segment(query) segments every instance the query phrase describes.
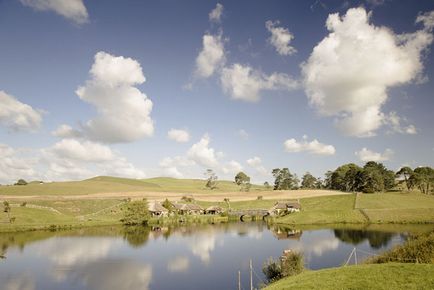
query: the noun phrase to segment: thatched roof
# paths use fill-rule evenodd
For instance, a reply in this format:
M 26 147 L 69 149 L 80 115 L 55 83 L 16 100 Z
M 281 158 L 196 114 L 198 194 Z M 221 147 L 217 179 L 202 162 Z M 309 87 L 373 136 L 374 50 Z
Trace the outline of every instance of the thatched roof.
M 203 209 L 202 207 L 196 204 L 186 204 L 186 210 L 198 211 L 202 211 Z
M 169 211 L 160 204 L 161 203 L 155 202 L 154 203 L 150 203 L 148 207 L 148 210 L 151 212 L 167 212 Z
M 301 204 L 298 202 L 288 202 L 287 205 L 288 208 L 301 209 Z
M 301 204 L 298 202 L 276 202 L 276 203 L 271 209 L 271 211 L 278 210 L 285 210 L 289 208 L 300 209 L 301 209 Z
M 218 206 L 211 206 L 207 208 L 206 211 L 222 211 L 222 208 Z

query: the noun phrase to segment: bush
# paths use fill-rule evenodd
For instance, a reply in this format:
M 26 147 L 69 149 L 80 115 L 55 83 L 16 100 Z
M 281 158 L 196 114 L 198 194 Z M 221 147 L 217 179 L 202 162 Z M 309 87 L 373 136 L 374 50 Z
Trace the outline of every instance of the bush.
M 26 201 L 25 201 L 21 203 L 21 207 L 26 207 L 27 203 Z
M 257 200 L 263 200 L 263 196 L 261 195 L 262 196 L 257 196 Z
M 262 270 L 266 278 L 269 283 L 276 281 L 280 279 L 288 276 L 292 276 L 300 274 L 304 269 L 303 257 L 302 253 L 289 251 L 284 253 L 279 260 L 274 260 L 271 256 L 264 264 Z
M 194 202 L 194 198 L 191 196 L 182 196 L 181 200 L 187 202 Z
M 123 217 L 120 221 L 125 225 L 146 225 L 149 219 L 150 215 L 149 216 L 148 204 L 146 200 L 141 200 L 143 201 L 132 201 L 126 204 L 122 209 L 123 213 Z
M 24 179 L 20 179 L 14 184 L 17 185 L 27 185 L 28 184 Z

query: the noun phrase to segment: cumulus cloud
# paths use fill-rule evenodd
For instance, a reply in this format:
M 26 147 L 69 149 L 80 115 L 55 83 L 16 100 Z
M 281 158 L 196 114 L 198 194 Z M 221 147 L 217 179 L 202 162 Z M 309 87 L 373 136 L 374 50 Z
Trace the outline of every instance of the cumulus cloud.
M 210 138 L 208 134 L 205 134 L 200 140 L 200 141 L 194 144 L 190 148 L 187 153 L 188 158 L 192 160 L 198 164 L 205 167 L 213 168 L 218 165 L 218 156 L 221 154 L 215 152 L 214 148 L 210 148 Z
M 361 161 L 365 162 L 372 161 L 378 162 L 390 160 L 394 153 L 392 149 L 387 149 L 382 153 L 375 152 L 370 150 L 366 148 L 363 148 L 359 151 L 354 153 L 360 160 Z
M 288 75 L 283 73 L 272 73 L 271 75 L 267 75 L 247 65 L 236 63 L 228 67 L 225 67 L 222 71 L 221 78 L 221 82 L 224 92 L 230 95 L 234 99 L 251 102 L 255 102 L 260 99 L 260 95 L 263 90 L 291 90 L 297 87 L 297 82 Z
M 19 0 L 23 5 L 27 6 L 39 11 L 53 11 L 58 14 L 64 17 L 73 21 L 78 24 L 83 24 L 88 22 L 88 13 L 86 8 L 82 0 Z
M 363 7 L 349 9 L 343 17 L 338 14 L 330 14 L 326 23 L 327 29 L 331 32 L 322 41 L 317 44 L 307 61 L 302 66 L 306 93 L 310 103 L 322 116 L 335 116 L 337 127 L 346 135 L 365 137 L 375 135 L 375 131 L 385 123 L 385 115 L 381 110 L 388 97 L 387 92 L 389 88 L 411 82 L 420 78 L 423 68 L 423 53 L 433 41 L 433 37 L 427 28 L 430 22 L 424 18 L 418 21 L 425 23 L 425 28 L 413 33 L 398 35 L 388 28 L 375 26 L 369 22 L 371 13 L 367 13 Z
M 38 174 L 34 168 L 36 161 L 34 158 L 27 158 L 21 154 L 20 150 L 15 149 L 5 144 L 0 144 L 0 183 L 9 183 L 14 182 L 21 178 L 27 179 L 32 178 Z
M 196 59 L 196 65 L 195 76 L 202 78 L 207 78 L 211 76 L 223 66 L 225 62 L 225 57 L 224 42 L 221 34 L 215 35 L 205 34 L 202 41 L 203 45 L 202 49 Z
M 289 44 L 294 39 L 294 35 L 286 28 L 278 26 L 280 24 L 278 20 L 274 22 L 269 20 L 265 23 L 266 29 L 271 33 L 271 37 L 267 40 L 276 50 L 278 54 L 287 56 L 292 54 L 296 52 L 296 49 Z
M 190 137 L 189 132 L 185 130 L 179 129 L 173 129 L 173 128 L 169 130 L 167 136 L 170 140 L 173 140 L 179 143 L 184 143 L 189 141 Z
M 72 139 L 64 139 L 54 144 L 51 150 L 60 157 L 74 160 L 95 162 L 110 161 L 114 160 L 115 155 L 109 147 L 104 145 L 88 141 L 80 142 L 76 140 Z
M 142 84 L 145 80 L 140 64 L 136 60 L 119 56 L 114 56 L 104 52 L 98 52 L 95 56 L 95 61 L 90 71 L 91 79 L 87 81 L 85 86 L 79 87 L 76 92 L 81 99 L 95 106 L 98 112 L 98 116 L 82 125 L 84 134 L 90 139 L 107 143 L 130 142 L 138 140 L 144 137 L 148 137 L 152 135 L 154 130 L 153 121 L 150 116 L 153 105 L 152 101 L 134 85 Z
M 242 165 L 238 162 L 234 160 L 232 160 L 228 162 L 227 163 L 222 169 L 223 173 L 226 174 L 235 174 L 243 170 L 243 169 Z
M 426 30 L 432 30 L 434 27 L 434 10 L 429 12 L 423 13 L 417 16 L 416 21 L 416 23 L 422 23 L 424 26 Z
M 187 167 L 195 165 L 195 162 L 191 160 L 184 156 L 176 156 L 174 157 L 166 157 L 161 160 L 159 164 L 159 166 L 163 169 L 162 174 L 163 176 L 177 178 L 182 178 L 185 176 L 179 171 L 178 167 Z
M 14 97 L 10 95 L 3 91 L 0 91 L 0 124 L 13 131 L 36 131 L 40 127 L 42 120 L 42 113 L 34 109 L 30 106 L 19 101 Z
M 65 124 L 61 124 L 56 130 L 52 132 L 52 135 L 57 137 L 64 138 L 77 138 L 82 137 L 82 133 L 78 130 L 73 129 L 71 126 Z
M 240 129 L 238 132 L 238 136 L 244 140 L 247 140 L 249 137 L 249 135 L 247 131 L 243 129 Z
M 304 136 L 303 141 L 299 142 L 295 139 L 292 138 L 285 141 L 284 144 L 285 150 L 288 152 L 294 153 L 301 152 L 307 152 L 312 154 L 321 155 L 334 155 L 336 150 L 335 150 L 334 146 L 321 143 L 318 140 L 314 139 L 313 141 L 309 142 L 308 143 L 307 138 L 308 137 Z
M 217 23 L 220 23 L 222 14 L 223 14 L 223 10 L 224 8 L 222 4 L 218 3 L 217 3 L 216 7 L 209 13 L 209 21 Z
M 262 164 L 262 162 L 261 158 L 255 156 L 251 158 L 246 160 L 246 163 L 251 167 L 255 169 L 259 174 L 263 175 L 267 175 L 268 173 L 266 169 Z
M 404 134 L 410 134 L 412 135 L 417 134 L 417 130 L 415 126 L 410 124 L 411 125 L 405 125 L 407 126 L 402 125 L 403 118 L 399 117 L 396 112 L 390 112 L 385 118 L 385 122 L 390 126 L 392 130 L 391 132 L 394 132 Z M 405 118 L 404 117 L 404 122 L 406 122 Z

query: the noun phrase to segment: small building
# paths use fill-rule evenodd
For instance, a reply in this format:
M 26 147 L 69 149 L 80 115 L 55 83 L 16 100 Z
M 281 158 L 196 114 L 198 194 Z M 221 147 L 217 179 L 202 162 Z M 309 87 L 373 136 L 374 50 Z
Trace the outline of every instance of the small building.
M 287 208 L 288 212 L 292 213 L 293 212 L 299 212 L 301 209 L 301 204 L 298 202 L 288 202 L 287 204 Z
M 191 204 L 177 203 L 173 203 L 174 210 L 179 214 L 183 215 L 186 214 L 191 214 L 195 215 L 204 213 L 204 209 L 198 205 L 196 204 Z
M 148 209 L 151 215 L 152 216 L 157 217 L 164 216 L 168 216 L 169 212 L 168 209 L 164 208 L 161 204 L 157 202 L 154 202 L 149 204 Z
M 206 215 L 207 214 L 220 214 L 224 211 L 223 210 L 221 207 L 217 206 L 211 206 L 209 207 L 205 210 Z

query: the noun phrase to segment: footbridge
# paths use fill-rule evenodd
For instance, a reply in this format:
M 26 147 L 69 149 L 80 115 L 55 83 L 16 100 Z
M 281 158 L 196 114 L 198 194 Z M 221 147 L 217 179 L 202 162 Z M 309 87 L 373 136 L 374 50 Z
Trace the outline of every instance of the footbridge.
M 230 210 L 228 213 L 229 216 L 234 217 L 238 217 L 241 221 L 245 221 L 242 219 L 247 216 L 252 217 L 260 218 L 264 219 L 265 217 L 270 215 L 268 209 L 247 209 L 243 210 Z

